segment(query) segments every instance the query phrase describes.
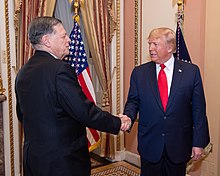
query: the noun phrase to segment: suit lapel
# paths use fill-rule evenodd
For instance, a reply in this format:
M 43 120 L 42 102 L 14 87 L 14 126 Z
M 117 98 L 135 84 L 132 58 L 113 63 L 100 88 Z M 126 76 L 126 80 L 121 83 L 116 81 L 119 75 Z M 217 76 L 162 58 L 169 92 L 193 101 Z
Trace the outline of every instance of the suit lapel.
M 151 88 L 154 96 L 155 96 L 157 102 L 161 109 L 163 110 L 162 102 L 161 101 L 159 92 L 157 79 L 156 72 L 156 65 L 153 61 L 151 65 L 149 68 L 148 74 L 149 74 Z
M 167 111 L 171 105 L 177 91 L 178 89 L 179 84 L 180 86 L 180 81 L 181 81 L 183 74 L 183 70 L 184 72 L 182 65 L 182 61 L 181 61 L 177 59 L 175 59 L 174 68 L 172 81 L 170 91 L 170 93 L 167 106 Z

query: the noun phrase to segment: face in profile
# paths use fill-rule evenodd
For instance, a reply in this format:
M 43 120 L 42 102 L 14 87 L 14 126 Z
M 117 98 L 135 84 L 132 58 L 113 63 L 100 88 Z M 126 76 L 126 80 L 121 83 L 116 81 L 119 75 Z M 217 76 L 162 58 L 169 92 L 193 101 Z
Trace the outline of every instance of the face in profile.
M 65 56 L 69 54 L 69 47 L 70 39 L 66 33 L 66 31 L 63 26 L 62 24 L 57 24 L 59 25 L 54 26 L 54 32 L 50 34 L 48 34 L 48 38 L 50 50 L 52 53 L 53 54 L 59 58 L 59 59 L 63 59 Z

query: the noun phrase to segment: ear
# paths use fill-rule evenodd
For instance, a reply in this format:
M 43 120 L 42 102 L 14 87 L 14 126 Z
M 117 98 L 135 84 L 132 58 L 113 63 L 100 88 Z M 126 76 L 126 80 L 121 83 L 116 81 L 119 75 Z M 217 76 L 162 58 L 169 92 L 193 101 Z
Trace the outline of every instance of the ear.
M 172 52 L 172 48 L 168 48 L 168 53 L 171 53 Z
M 173 50 L 173 45 L 168 45 L 167 49 L 168 53 L 171 53 Z
M 50 37 L 47 35 L 43 35 L 41 40 L 42 44 L 46 46 L 46 47 L 50 47 L 51 46 L 50 41 Z

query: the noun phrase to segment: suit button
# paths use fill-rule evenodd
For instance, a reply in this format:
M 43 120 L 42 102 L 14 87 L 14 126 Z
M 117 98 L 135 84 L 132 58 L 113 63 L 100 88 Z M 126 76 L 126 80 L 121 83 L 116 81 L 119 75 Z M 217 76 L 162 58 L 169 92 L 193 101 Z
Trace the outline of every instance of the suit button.
M 163 138 L 165 135 L 165 133 L 162 133 Z
M 168 117 L 164 116 L 164 120 L 168 119 L 166 118 Z

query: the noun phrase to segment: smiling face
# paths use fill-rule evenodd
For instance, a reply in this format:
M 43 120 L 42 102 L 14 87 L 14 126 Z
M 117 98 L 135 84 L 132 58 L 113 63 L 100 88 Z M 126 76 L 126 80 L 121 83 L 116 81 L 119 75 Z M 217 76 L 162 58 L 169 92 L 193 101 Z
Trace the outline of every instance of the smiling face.
M 153 61 L 158 64 L 160 64 L 164 63 L 170 59 L 172 55 L 175 51 L 175 33 L 171 30 L 168 28 L 159 28 L 152 30 L 148 38 L 149 49 L 149 53 L 152 61 Z
M 47 41 L 46 44 L 49 50 L 49 52 L 53 54 L 60 59 L 61 59 L 67 55 L 69 54 L 69 47 L 70 39 L 67 35 L 65 30 L 62 24 L 57 24 L 57 25 L 53 27 L 54 31 L 54 32 L 45 36 Z

